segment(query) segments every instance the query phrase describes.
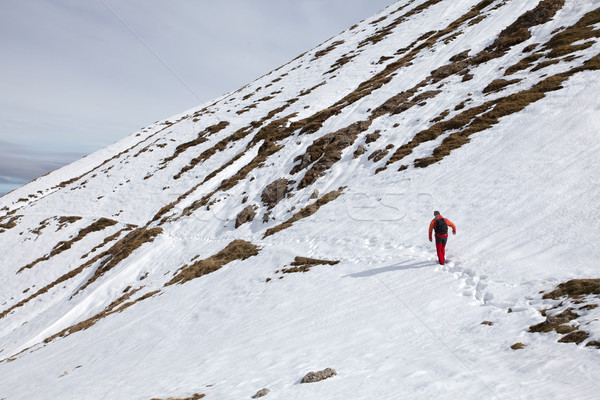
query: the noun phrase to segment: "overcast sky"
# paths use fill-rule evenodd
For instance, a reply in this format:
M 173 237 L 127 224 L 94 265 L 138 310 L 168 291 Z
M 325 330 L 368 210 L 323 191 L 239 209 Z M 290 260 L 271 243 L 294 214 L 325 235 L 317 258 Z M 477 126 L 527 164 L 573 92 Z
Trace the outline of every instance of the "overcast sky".
M 0 0 L 0 47 L 2 58 L 0 65 L 0 195 L 52 170 L 108 145 L 153 122 L 187 110 L 242 86 L 286 63 L 302 53 L 390 5 L 393 0 L 38 0 Z

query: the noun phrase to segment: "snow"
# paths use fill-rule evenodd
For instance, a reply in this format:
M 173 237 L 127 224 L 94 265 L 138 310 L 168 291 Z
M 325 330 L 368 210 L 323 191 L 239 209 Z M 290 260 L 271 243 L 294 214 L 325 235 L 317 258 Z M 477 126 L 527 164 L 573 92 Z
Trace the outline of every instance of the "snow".
M 272 221 L 262 223 L 263 206 L 254 221 L 234 229 L 235 215 L 247 205 L 259 204 L 263 188 L 280 177 L 299 181 L 303 176 L 288 173 L 316 138 L 362 120 L 388 98 L 415 85 L 452 56 L 469 48 L 472 55 L 489 45 L 499 32 L 538 1 L 528 0 L 486 7 L 487 18 L 475 25 L 460 28 L 465 32 L 447 45 L 422 52 L 387 84 L 327 121 L 317 133 L 284 139 L 285 147 L 230 190 L 213 195 L 219 202 L 163 225 L 164 233 L 138 249 L 82 292 L 74 295 L 95 271 L 95 265 L 0 318 L 0 399 L 140 399 L 182 397 L 205 392 L 208 399 L 247 399 L 264 386 L 271 390 L 266 399 L 494 399 L 597 398 L 600 390 L 597 374 L 600 350 L 584 345 L 591 340 L 600 341 L 600 307 L 584 312 L 573 322 L 591 335 L 583 344 L 557 343 L 558 333 L 528 333 L 528 327 L 544 320 L 539 311 L 558 305 L 559 301 L 542 299 L 542 295 L 568 279 L 597 278 L 600 249 L 595 243 L 600 215 L 599 72 L 588 71 L 575 74 L 558 90 L 474 136 L 469 143 L 437 163 L 422 169 L 412 167 L 412 160 L 430 155 L 446 136 L 419 145 L 410 157 L 374 175 L 375 168 L 385 165 L 367 160 L 368 154 L 389 144 L 403 145 L 446 108 L 456 115 L 455 106 L 469 96 L 474 105 L 529 87 L 544 75 L 565 71 L 583 60 L 557 64 L 535 72 L 521 71 L 510 77 L 524 80 L 485 97 L 480 90 L 520 59 L 523 46 L 546 41 L 556 27 L 570 26 L 599 2 L 569 0 L 552 21 L 532 29 L 533 37 L 500 58 L 473 68 L 474 80 L 446 79 L 441 94 L 400 114 L 377 118 L 326 174 L 309 187 L 292 193 L 272 210 Z M 276 71 L 235 92 L 169 119 L 173 124 L 156 123 L 99 152 L 36 181 L 0 199 L 0 206 L 23 216 L 16 227 L 0 234 L 5 251 L 0 253 L 1 312 L 110 247 L 112 242 L 82 260 L 82 255 L 130 223 L 142 227 L 162 208 L 186 193 L 248 146 L 253 134 L 229 146 L 174 181 L 173 176 L 206 149 L 322 81 L 324 70 L 378 29 L 369 23 L 410 2 L 404 13 L 422 2 L 401 1 Z M 296 121 L 332 105 L 386 66 L 376 63 L 382 55 L 392 55 L 430 29 L 441 29 L 478 3 L 471 0 L 446 0 L 409 19 L 378 44 L 361 48 L 357 57 L 337 71 L 335 76 L 272 119 L 296 113 Z M 262 248 L 257 256 L 231 262 L 215 272 L 179 285 L 163 287 L 183 265 L 214 255 L 234 239 L 245 239 Z M 44 345 L 44 339 L 100 312 L 127 290 L 141 289 L 130 300 L 159 289 L 161 293 L 102 319 L 91 327 Z M 230 166 L 186 196 L 168 215 L 176 217 L 253 159 L 260 149 L 260 141 Z M 457 224 L 457 235 L 448 238 L 447 265 L 439 266 L 426 231 L 435 209 Z M 315 188 L 322 194 L 345 186 L 343 194 L 313 215 L 263 240 L 264 231 L 286 220 L 309 203 Z M 119 224 L 87 236 L 67 251 L 17 275 L 19 268 L 42 256 L 100 217 L 113 218 Z M 231 125 L 158 169 L 180 144 L 196 139 L 198 133 L 223 120 Z M 297 256 L 341 261 L 336 265 L 319 265 L 304 273 L 280 273 Z M 44 218 L 69 215 L 85 218 L 58 231 L 54 221 L 38 236 L 31 232 Z M 337 375 L 320 383 L 299 384 L 306 372 L 334 368 Z M 355 148 L 377 129 L 382 135 L 361 158 L 353 158 Z M 242 114 L 235 114 L 260 98 L 281 90 L 275 97 Z M 314 54 L 337 40 L 345 42 L 313 62 Z M 599 42 L 577 54 L 587 59 L 600 51 Z M 84 178 L 60 189 L 55 185 L 80 175 Z M 134 155 L 154 141 L 165 146 Z M 509 348 L 518 341 L 526 345 L 521 351 Z M 194 112 L 207 108 L 195 123 Z M 406 171 L 396 172 L 401 164 L 411 165 Z M 37 192 L 30 202 L 16 202 Z M 598 303 L 598 296 L 590 296 L 587 303 Z M 283 80 L 266 87 L 277 76 Z

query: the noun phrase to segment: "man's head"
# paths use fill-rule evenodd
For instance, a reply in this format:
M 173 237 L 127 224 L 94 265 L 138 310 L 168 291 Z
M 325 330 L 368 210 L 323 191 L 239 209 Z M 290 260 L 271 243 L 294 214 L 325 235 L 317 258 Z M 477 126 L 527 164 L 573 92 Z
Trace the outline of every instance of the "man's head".
M 434 216 L 436 217 L 440 215 L 440 212 L 438 211 L 434 211 Z

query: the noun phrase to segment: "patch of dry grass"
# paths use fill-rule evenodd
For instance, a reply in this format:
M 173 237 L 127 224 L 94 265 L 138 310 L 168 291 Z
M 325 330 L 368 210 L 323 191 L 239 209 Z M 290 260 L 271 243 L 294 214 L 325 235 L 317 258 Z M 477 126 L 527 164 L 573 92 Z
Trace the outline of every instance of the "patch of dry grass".
M 97 261 L 101 260 L 95 272 L 76 292 L 73 297 L 84 290 L 99 278 L 116 266 L 122 261 L 129 257 L 130 254 L 145 244 L 153 241 L 155 237 L 162 233 L 162 228 L 151 228 L 141 227 L 129 233 L 123 238 L 116 243 L 109 249 L 103 252 L 86 263 L 84 266 L 91 265 Z
M 63 338 L 80 331 L 88 329 L 94 325 L 99 321 L 115 313 L 121 312 L 135 304 L 151 297 L 161 292 L 159 290 L 147 293 L 134 301 L 125 302 L 131 298 L 133 294 L 137 293 L 142 288 L 138 288 L 128 292 L 114 301 L 102 311 L 87 319 L 71 326 L 45 339 L 44 343 L 49 343 L 59 338 Z
M 557 288 L 551 292 L 547 293 L 542 297 L 545 299 L 558 299 L 564 296 L 574 298 L 581 296 L 596 294 L 600 294 L 600 279 L 575 279 L 559 284 Z
M 493 93 L 501 91 L 502 89 L 510 85 L 517 83 L 521 81 L 521 79 L 506 80 L 502 79 L 498 79 L 494 80 L 489 84 L 481 91 L 485 94 L 489 93 Z
M 263 237 L 263 239 L 276 233 L 280 231 L 288 228 L 296 222 L 300 220 L 308 217 L 316 213 L 319 209 L 319 208 L 332 201 L 338 198 L 342 193 L 345 187 L 340 187 L 339 189 L 329 192 L 320 198 L 315 202 L 303 208 L 292 216 L 292 217 L 280 224 L 274 227 L 267 230 Z
M 316 60 L 326 55 L 335 49 L 335 48 L 344 43 L 344 40 L 340 40 L 334 42 L 326 48 L 322 50 L 320 50 L 316 52 L 314 57 L 311 61 L 311 62 Z
M 18 216 L 14 216 L 7 221 L 3 223 L 3 219 L 0 219 L 0 233 L 13 228 L 17 226 L 17 222 L 22 218 L 22 215 L 16 215 Z
M 341 159 L 343 150 L 352 145 L 355 141 L 359 134 L 367 130 L 371 126 L 371 121 L 360 121 L 334 132 L 327 134 L 316 140 L 309 146 L 304 154 L 296 157 L 295 161 L 301 161 L 291 170 L 291 174 L 295 174 L 304 169 L 311 167 L 306 172 L 304 176 L 299 182 L 298 189 L 301 189 L 312 184 L 336 163 Z
M 200 132 L 196 138 L 190 141 L 181 144 L 177 146 L 173 154 L 166 158 L 161 161 L 161 165 L 165 165 L 176 158 L 188 149 L 194 147 L 207 141 L 207 137 L 215 134 L 228 127 L 230 123 L 227 121 L 222 121 L 217 124 L 207 127 L 204 131 Z
M 197 400 L 201 399 L 205 397 L 205 394 L 199 394 L 197 393 L 189 397 L 181 398 L 176 398 L 170 397 L 166 399 L 154 398 L 150 399 L 153 400 Z
M 216 271 L 225 265 L 235 260 L 244 260 L 258 254 L 260 249 L 251 243 L 243 240 L 235 240 L 230 243 L 222 250 L 209 258 L 197 261 L 189 265 L 185 265 L 179 269 L 175 276 L 170 281 L 165 284 L 166 287 L 177 283 L 181 284 Z
M 50 253 L 42 257 L 19 269 L 17 273 L 19 273 L 26 269 L 30 269 L 41 262 L 46 261 L 59 254 L 71 248 L 73 244 L 78 242 L 85 238 L 88 234 L 100 231 L 117 223 L 116 221 L 106 218 L 101 218 L 87 227 L 79 231 L 78 235 L 72 239 L 67 241 L 61 241 L 52 249 Z M 81 219 L 81 217 L 70 217 L 68 220 L 74 221 L 75 220 Z
M 284 268 L 280 271 L 285 274 L 301 272 L 307 272 L 313 267 L 317 265 L 335 265 L 339 263 L 339 260 L 324 260 L 304 257 L 296 256 L 294 260 L 291 264 L 292 268 Z
M 564 343 L 573 343 L 580 344 L 589 337 L 589 333 L 581 330 L 577 324 L 573 325 L 568 325 L 569 322 L 577 319 L 581 315 L 573 311 L 573 307 L 569 307 L 559 313 L 549 315 L 548 311 L 569 305 L 580 305 L 577 310 L 584 313 L 598 307 L 598 303 L 585 304 L 586 300 L 585 296 L 594 296 L 588 297 L 587 301 L 593 300 L 600 292 L 600 279 L 574 279 L 560 284 L 551 292 L 544 294 L 543 299 L 561 300 L 559 304 L 547 310 L 541 310 L 541 314 L 546 317 L 545 321 L 529 327 L 529 332 L 549 332 L 553 331 L 564 336 L 557 342 Z
M 415 160 L 414 166 L 423 168 L 439 161 L 456 149 L 469 142 L 469 135 L 485 130 L 498 123 L 500 118 L 519 112 L 529 105 L 545 97 L 545 93 L 561 89 L 563 82 L 576 73 L 587 70 L 595 70 L 600 69 L 600 55 L 597 55 L 579 67 L 575 67 L 566 72 L 550 76 L 529 88 L 510 95 L 487 102 L 483 104 L 466 110 L 446 121 L 441 121 L 418 133 L 407 144 L 400 146 L 388 161 L 387 165 L 401 160 L 411 154 L 414 148 L 424 142 L 433 140 L 448 131 L 457 130 L 457 132 L 451 134 L 442 141 L 441 145 L 434 149 L 432 156 Z

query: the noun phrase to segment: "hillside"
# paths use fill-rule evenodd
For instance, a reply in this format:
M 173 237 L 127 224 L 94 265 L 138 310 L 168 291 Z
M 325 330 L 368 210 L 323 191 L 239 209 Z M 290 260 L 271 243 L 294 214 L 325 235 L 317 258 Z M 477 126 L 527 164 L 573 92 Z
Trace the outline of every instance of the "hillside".
M 161 399 L 174 398 L 241 399 L 268 387 L 267 399 L 498 399 L 595 398 L 600 389 L 595 368 L 600 360 L 600 283 L 597 265 L 600 249 L 595 243 L 600 215 L 600 139 L 600 2 L 593 0 L 401 0 L 237 91 L 139 130 L 118 142 L 0 198 L 0 387 L 0 399 Z M 456 223 L 458 233 L 449 237 L 446 265 L 439 265 L 426 231 L 435 209 Z M 335 368 L 337 375 L 317 383 L 300 383 L 306 372 Z

